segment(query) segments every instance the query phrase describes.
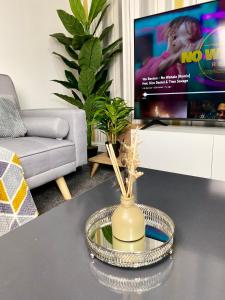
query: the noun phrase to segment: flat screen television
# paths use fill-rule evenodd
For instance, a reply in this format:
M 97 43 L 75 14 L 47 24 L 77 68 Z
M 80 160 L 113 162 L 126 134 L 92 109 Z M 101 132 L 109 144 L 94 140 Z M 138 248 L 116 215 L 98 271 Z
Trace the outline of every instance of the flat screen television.
M 224 1 L 211 1 L 205 3 L 146 17 L 140 18 L 134 21 L 135 53 L 134 57 L 135 77 L 135 118 L 147 120 L 158 119 L 181 119 L 204 120 L 225 120 L 225 16 Z

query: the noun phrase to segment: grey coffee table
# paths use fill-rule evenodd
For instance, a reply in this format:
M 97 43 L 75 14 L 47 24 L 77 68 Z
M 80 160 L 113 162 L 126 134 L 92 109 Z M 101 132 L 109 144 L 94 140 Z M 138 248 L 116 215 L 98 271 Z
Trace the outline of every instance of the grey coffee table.
M 85 222 L 89 215 L 101 208 L 115 203 L 120 198 L 113 185 L 113 179 L 69 202 L 65 203 L 45 214 L 28 224 L 8 234 L 0 239 L 0 298 L 6 300 L 110 300 L 114 299 L 195 300 L 220 300 L 225 298 L 225 183 L 161 172 L 144 170 L 145 174 L 138 182 L 136 189 L 138 199 L 143 203 L 154 206 L 164 211 L 172 217 L 176 225 L 176 249 L 172 259 L 168 259 L 158 265 L 140 270 L 124 270 L 112 267 L 90 258 L 86 245 L 84 233 Z M 127 287 L 134 290 L 139 288 L 139 293 L 128 292 Z M 116 292 L 114 288 L 120 288 Z M 122 293 L 121 288 L 126 290 Z

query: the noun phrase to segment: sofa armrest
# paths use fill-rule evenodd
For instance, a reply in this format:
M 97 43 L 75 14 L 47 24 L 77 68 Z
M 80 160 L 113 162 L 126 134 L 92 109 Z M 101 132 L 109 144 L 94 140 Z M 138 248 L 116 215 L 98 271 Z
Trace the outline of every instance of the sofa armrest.
M 69 124 L 69 132 L 66 138 L 71 141 L 74 142 L 76 151 L 76 163 L 78 167 L 87 163 L 87 135 L 86 120 L 85 113 L 82 109 L 58 108 L 52 108 L 54 109 L 48 108 L 50 109 L 42 109 L 22 110 L 21 113 L 22 117 L 58 117 L 66 120 Z

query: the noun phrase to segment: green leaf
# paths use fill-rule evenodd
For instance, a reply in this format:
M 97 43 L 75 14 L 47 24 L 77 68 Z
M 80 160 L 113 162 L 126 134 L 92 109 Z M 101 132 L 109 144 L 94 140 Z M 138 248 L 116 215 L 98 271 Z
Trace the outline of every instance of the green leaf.
M 82 104 L 79 100 L 72 97 L 66 96 L 68 95 L 63 95 L 58 93 L 54 93 L 54 95 L 55 95 L 71 104 L 81 109 L 83 109 L 83 102 Z
M 97 24 L 93 32 L 93 34 L 94 36 L 100 24 L 106 13 L 108 8 L 110 5 L 109 3 L 107 6 L 106 5 L 102 12 Z
M 81 67 L 82 68 L 86 67 L 87 68 L 93 69 L 95 72 L 100 67 L 102 60 L 102 49 L 100 40 L 97 38 L 93 38 L 85 42 L 85 43 L 81 49 L 78 60 Z
M 111 85 L 112 84 L 112 80 L 109 81 L 105 83 L 100 87 L 96 93 L 96 94 L 101 96 L 105 95 L 105 93 Z
M 112 61 L 115 55 L 116 56 L 118 53 L 119 55 L 122 51 L 122 48 L 118 49 L 116 49 L 110 53 L 108 54 L 110 55 L 105 55 L 103 59 L 102 64 L 104 67 L 107 67 Z
M 73 89 L 72 91 L 71 91 L 74 97 L 74 98 L 78 99 L 81 103 L 83 103 L 81 99 L 78 95 Z
M 73 59 L 78 60 L 78 54 L 71 48 L 73 47 L 67 46 L 65 48 L 67 52 Z
M 111 115 L 114 115 L 116 112 L 114 107 L 110 104 L 106 104 L 106 107 L 108 111 L 109 111 Z
M 70 82 L 58 80 L 52 80 L 52 81 L 60 84 L 69 89 L 73 88 L 77 88 Z
M 91 93 L 94 87 L 95 83 L 95 78 L 94 71 L 92 69 L 86 68 L 84 69 L 82 69 L 80 75 L 78 85 L 79 89 L 86 97 L 90 96 Z
M 103 55 L 103 64 L 105 64 L 106 62 L 106 64 L 110 62 L 113 57 L 117 54 L 122 52 L 122 43 L 119 44 L 114 48 L 110 50 Z
M 115 48 L 120 46 L 122 42 L 122 38 L 117 39 L 115 42 L 114 42 L 105 48 L 103 50 L 103 54 L 104 54 L 114 49 Z
M 59 54 L 55 52 L 53 52 L 53 54 L 61 58 L 65 64 L 69 67 L 73 69 L 79 70 L 79 68 L 78 64 L 73 61 L 71 61 L 66 58 L 60 54 Z
M 112 244 L 112 226 L 110 225 L 108 225 L 104 227 L 103 226 L 102 231 L 103 235 L 106 240 L 111 244 Z
M 84 106 L 84 107 L 86 114 L 86 119 L 90 125 L 91 123 L 92 122 L 95 110 L 95 95 L 90 95 L 86 100 Z
M 73 49 L 78 50 L 80 50 L 86 41 L 90 39 L 93 36 L 91 35 L 85 34 L 87 35 L 74 35 L 73 39 L 72 44 Z
M 61 33 L 56 33 L 51 35 L 49 35 L 57 39 L 58 41 L 59 42 L 64 45 L 66 46 L 70 46 L 72 43 L 72 38 L 66 37 L 65 34 Z
M 65 75 L 67 79 L 73 86 L 73 88 L 77 89 L 78 88 L 78 84 L 77 80 L 73 74 L 73 73 L 67 70 L 65 71 Z
M 97 92 L 100 87 L 106 82 L 108 75 L 108 69 L 102 69 L 96 74 L 95 79 L 96 77 L 96 81 L 93 91 L 94 93 Z
M 80 35 L 84 34 L 84 31 L 83 26 L 74 16 L 69 14 L 63 10 L 57 10 L 58 15 L 64 26 L 69 33 L 73 35 L 77 34 Z
M 112 25 L 105 28 L 102 32 L 99 38 L 101 40 L 103 40 L 112 30 L 114 26 L 114 24 L 112 24 Z
M 80 0 L 69 0 L 71 9 L 75 17 L 84 25 L 85 25 L 86 21 L 87 21 L 85 11 L 83 6 Z
M 108 69 L 104 67 L 103 67 L 97 72 L 96 77 L 97 82 L 99 80 L 103 80 L 105 82 L 108 75 Z
M 103 9 L 103 8 L 105 5 L 107 1 L 108 0 L 92 0 L 91 4 L 90 13 L 89 11 L 88 21 L 90 25 L 92 22 Z
M 98 108 L 99 102 L 105 101 L 105 98 L 103 97 L 98 96 L 91 94 L 93 95 L 88 96 L 84 104 L 84 109 L 86 113 L 86 118 L 89 124 L 92 125 L 94 124 L 93 121 L 96 111 Z

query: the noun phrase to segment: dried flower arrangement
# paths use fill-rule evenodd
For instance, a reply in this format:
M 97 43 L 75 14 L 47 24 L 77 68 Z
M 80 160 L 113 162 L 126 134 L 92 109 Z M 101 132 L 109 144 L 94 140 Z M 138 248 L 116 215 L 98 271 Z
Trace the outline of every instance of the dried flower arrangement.
M 131 137 L 131 141 L 130 146 L 123 142 L 123 146 L 125 150 L 121 158 L 121 160 L 124 166 L 127 170 L 127 177 L 126 175 L 124 180 L 120 171 L 116 157 L 113 148 L 111 144 L 107 145 L 106 145 L 108 153 L 112 163 L 121 192 L 124 197 L 128 198 L 132 197 L 133 190 L 133 186 L 135 182 L 139 177 L 143 175 L 143 172 L 136 171 L 139 165 L 139 162 L 137 154 L 137 148 L 138 144 L 137 139 L 137 132 L 135 132 Z

